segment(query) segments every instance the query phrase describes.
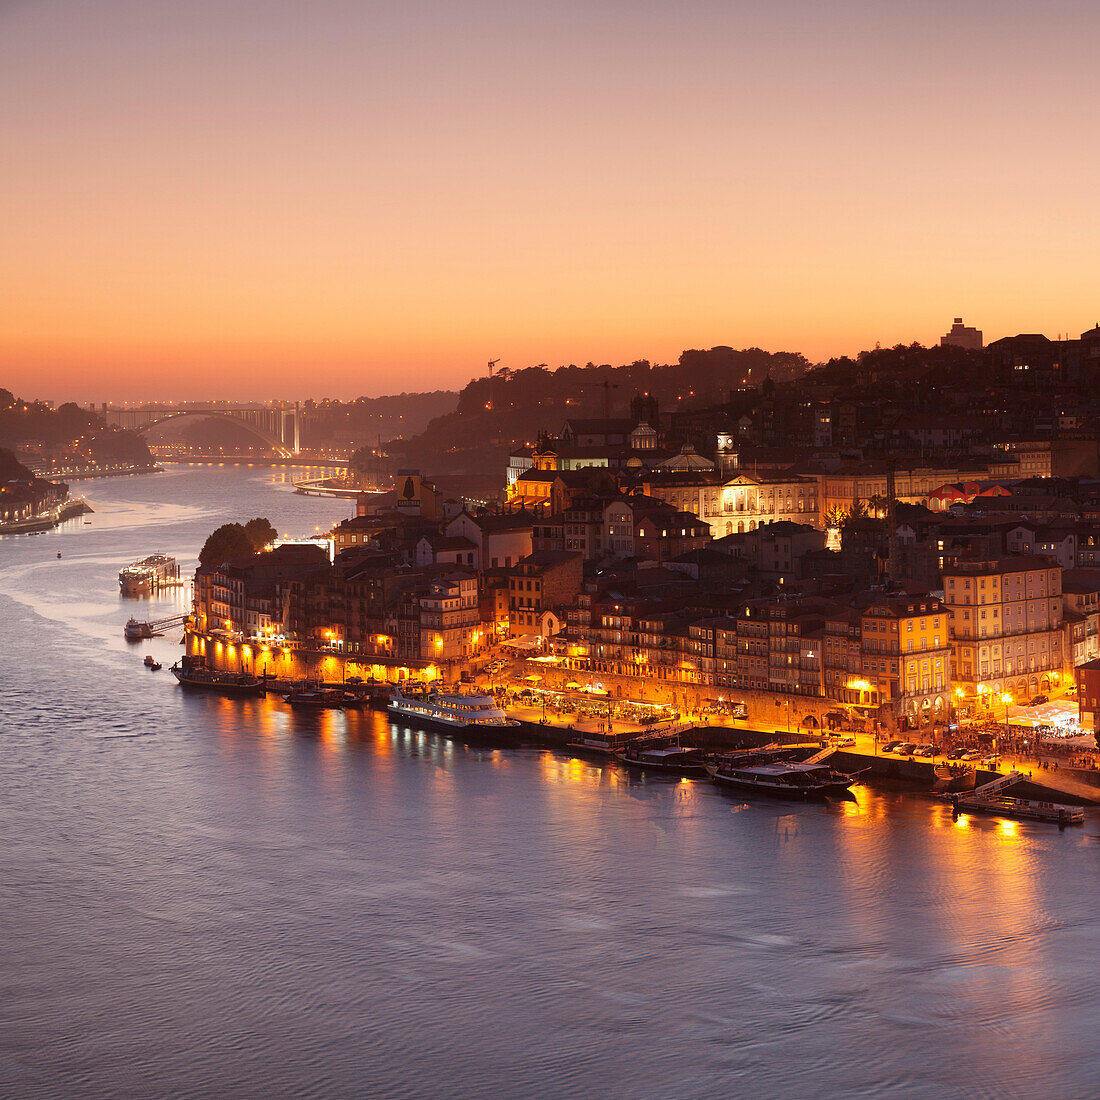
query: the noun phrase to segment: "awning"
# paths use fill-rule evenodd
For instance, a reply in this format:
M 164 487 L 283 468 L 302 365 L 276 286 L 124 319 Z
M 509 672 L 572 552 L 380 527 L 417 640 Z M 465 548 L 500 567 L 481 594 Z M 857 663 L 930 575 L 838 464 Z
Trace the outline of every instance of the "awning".
M 1020 706 L 1010 706 L 1008 711 L 1010 722 L 1023 726 L 1052 725 L 1062 727 L 1076 727 L 1079 723 L 1079 711 L 1077 702 L 1058 699 L 1034 707 Z
M 526 682 L 537 683 L 541 681 L 542 677 L 538 675 L 529 675 L 524 678 Z
M 540 635 L 535 635 L 527 634 L 516 638 L 505 640 L 501 645 L 522 650 L 532 650 L 537 649 L 541 646 L 542 640 Z
M 579 689 L 581 685 L 575 681 L 569 681 L 565 686 L 566 689 L 572 690 Z

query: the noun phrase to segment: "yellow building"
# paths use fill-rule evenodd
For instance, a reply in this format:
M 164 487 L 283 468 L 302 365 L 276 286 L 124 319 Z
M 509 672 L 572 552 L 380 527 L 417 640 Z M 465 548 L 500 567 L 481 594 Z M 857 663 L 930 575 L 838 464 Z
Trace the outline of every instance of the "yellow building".
M 955 679 L 966 696 L 991 698 L 1010 693 L 1018 702 L 1058 687 L 1064 671 L 1062 569 L 1053 559 L 1032 555 L 1018 555 L 1000 559 L 962 563 L 944 571 L 945 602 L 950 611 Z
M 897 718 L 946 718 L 951 698 L 951 655 L 947 609 L 938 598 L 927 596 L 892 596 L 872 603 L 862 613 L 862 687 L 868 694 L 870 704 L 888 704 Z

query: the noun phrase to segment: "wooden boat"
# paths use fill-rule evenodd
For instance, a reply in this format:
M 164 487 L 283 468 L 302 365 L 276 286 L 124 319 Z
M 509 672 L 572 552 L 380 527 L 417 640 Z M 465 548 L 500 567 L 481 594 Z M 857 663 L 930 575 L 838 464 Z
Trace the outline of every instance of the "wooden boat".
M 819 798 L 846 795 L 858 777 L 836 771 L 827 765 L 806 763 L 780 762 L 745 764 L 722 762 L 706 765 L 707 772 L 718 785 L 746 792 L 765 794 L 776 797 L 795 799 Z
M 625 765 L 643 770 L 692 778 L 706 778 L 708 773 L 704 762 L 702 750 L 694 748 L 687 748 L 677 745 L 654 747 L 630 746 L 614 753 L 615 758 Z
M 567 748 L 576 753 L 606 758 L 613 757 L 618 753 L 626 751 L 630 747 L 638 747 L 643 740 L 636 735 L 596 732 L 575 731 L 576 737 L 567 743 Z
M 227 695 L 246 696 L 256 696 L 263 695 L 265 691 L 265 682 L 253 676 L 222 672 L 213 672 L 205 669 L 184 667 L 176 664 L 170 670 L 182 687 Z
M 973 790 L 976 783 L 976 773 L 973 768 L 963 765 L 955 765 L 947 763 L 942 763 L 934 766 L 935 783 L 933 789 L 937 792 L 945 792 L 952 793 Z
M 361 709 L 368 708 L 386 710 L 392 694 L 393 686 L 384 681 L 368 680 L 364 681 L 356 677 L 350 677 L 345 683 L 343 689 L 346 707 Z
M 342 709 L 344 705 L 343 692 L 336 690 L 304 690 L 300 691 L 293 691 L 284 696 L 285 701 L 293 707 L 321 709 Z

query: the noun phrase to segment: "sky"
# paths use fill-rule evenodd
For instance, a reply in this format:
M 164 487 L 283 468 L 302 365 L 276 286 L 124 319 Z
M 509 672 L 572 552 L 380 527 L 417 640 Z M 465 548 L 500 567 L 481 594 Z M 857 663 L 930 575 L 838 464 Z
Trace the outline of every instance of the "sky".
M 682 349 L 718 345 L 801 351 L 814 361 L 876 345 L 937 341 L 958 314 L 992 339 L 1023 331 L 1080 334 L 1100 316 L 1100 142 L 1096 141 L 1098 4 L 1089 1 L 895 0 L 541 0 L 294 0 L 0 0 L 0 384 L 25 397 L 89 400 L 354 396 L 460 386 L 497 358 L 501 366 L 676 359 Z

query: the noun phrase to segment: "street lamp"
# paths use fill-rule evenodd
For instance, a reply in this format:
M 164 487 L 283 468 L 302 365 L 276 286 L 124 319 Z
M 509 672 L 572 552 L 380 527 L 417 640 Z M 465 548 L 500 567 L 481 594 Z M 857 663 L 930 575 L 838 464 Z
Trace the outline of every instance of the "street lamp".
M 1005 736 L 1006 742 L 1009 738 L 1009 709 L 1014 700 L 1009 693 L 1001 693 L 1001 700 L 1005 705 Z M 996 751 L 996 746 L 994 743 L 994 751 Z

